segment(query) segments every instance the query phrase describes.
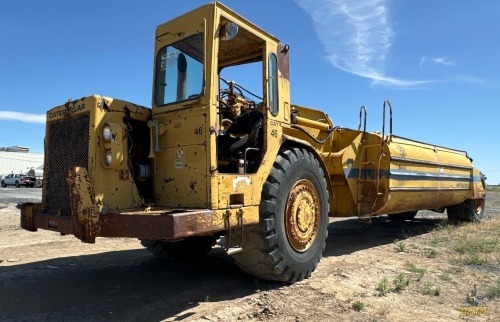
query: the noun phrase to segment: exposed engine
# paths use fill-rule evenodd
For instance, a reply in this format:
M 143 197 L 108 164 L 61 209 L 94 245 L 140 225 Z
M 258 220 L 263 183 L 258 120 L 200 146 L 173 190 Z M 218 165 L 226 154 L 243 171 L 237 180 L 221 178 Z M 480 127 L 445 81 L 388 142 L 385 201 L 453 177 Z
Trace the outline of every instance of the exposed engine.
M 219 99 L 219 113 L 220 129 L 218 132 L 218 164 L 219 172 L 226 173 L 252 173 L 256 172 L 260 163 L 263 149 L 263 135 L 262 131 L 263 113 L 260 109 L 264 108 L 262 103 L 258 104 L 243 93 L 245 92 L 259 99 L 262 99 L 234 82 L 220 78 L 229 88 L 225 89 L 221 89 Z

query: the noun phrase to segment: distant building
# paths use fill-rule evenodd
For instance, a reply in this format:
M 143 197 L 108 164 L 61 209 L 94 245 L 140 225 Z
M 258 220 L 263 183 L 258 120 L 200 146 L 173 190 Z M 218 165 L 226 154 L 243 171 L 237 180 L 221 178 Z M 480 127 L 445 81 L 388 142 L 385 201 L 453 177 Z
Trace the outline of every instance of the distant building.
M 11 147 L 0 147 L 0 177 L 7 174 L 16 173 L 27 173 L 30 169 L 34 169 L 37 175 L 41 174 L 43 169 L 44 157 L 43 153 L 37 153 L 29 152 L 29 148 L 25 147 L 18 147 L 15 146 Z
M 29 151 L 29 147 L 17 146 L 10 146 L 8 147 L 0 147 L 0 151 L 13 152 L 21 152 L 28 153 Z

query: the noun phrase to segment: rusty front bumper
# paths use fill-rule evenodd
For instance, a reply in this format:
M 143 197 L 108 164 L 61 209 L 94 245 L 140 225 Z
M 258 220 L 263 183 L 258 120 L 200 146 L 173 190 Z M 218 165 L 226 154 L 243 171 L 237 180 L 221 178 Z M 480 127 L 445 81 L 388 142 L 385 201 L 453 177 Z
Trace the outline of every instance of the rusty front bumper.
M 35 231 L 39 228 L 59 232 L 63 234 L 71 234 L 83 241 L 89 243 L 94 243 L 96 237 L 124 237 L 167 240 L 172 240 L 218 232 L 233 227 L 255 223 L 254 207 L 246 207 L 222 212 L 211 210 L 184 210 L 162 209 L 147 211 L 143 209 L 116 213 L 93 213 L 90 209 L 88 213 L 69 216 L 62 216 L 55 214 L 41 213 L 42 205 L 38 203 L 24 203 L 21 207 L 21 228 L 31 231 Z

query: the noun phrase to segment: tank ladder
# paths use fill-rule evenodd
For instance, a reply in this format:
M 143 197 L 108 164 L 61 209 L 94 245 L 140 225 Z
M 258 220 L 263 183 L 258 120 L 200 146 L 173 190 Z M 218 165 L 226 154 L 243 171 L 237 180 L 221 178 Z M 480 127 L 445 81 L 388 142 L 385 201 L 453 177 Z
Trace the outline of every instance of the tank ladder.
M 389 101 L 385 99 L 383 106 L 383 114 L 382 137 L 381 143 L 371 144 L 366 144 L 366 126 L 367 112 L 365 106 L 360 107 L 360 122 L 357 130 L 361 131 L 361 125 L 363 122 L 363 127 L 362 136 L 360 144 L 360 156 L 358 166 L 357 193 L 357 201 L 358 219 L 363 222 L 371 223 L 371 218 L 375 210 L 378 199 L 383 193 L 380 192 L 380 171 L 382 158 L 387 157 L 383 152 L 384 139 L 390 141 L 392 134 L 392 108 Z M 390 133 L 387 138 L 384 138 L 385 134 L 386 106 L 389 107 L 390 115 Z M 368 149 L 375 149 L 376 151 L 370 159 Z

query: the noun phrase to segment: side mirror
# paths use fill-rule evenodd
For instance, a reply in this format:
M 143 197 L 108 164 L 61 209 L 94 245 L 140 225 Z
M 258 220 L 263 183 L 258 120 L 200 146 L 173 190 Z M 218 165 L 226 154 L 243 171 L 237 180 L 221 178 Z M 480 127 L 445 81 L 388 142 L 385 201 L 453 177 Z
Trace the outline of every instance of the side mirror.
M 219 36 L 220 40 L 227 41 L 231 40 L 237 35 L 238 31 L 238 26 L 236 23 L 228 21 L 228 22 L 221 23 L 219 32 Z

